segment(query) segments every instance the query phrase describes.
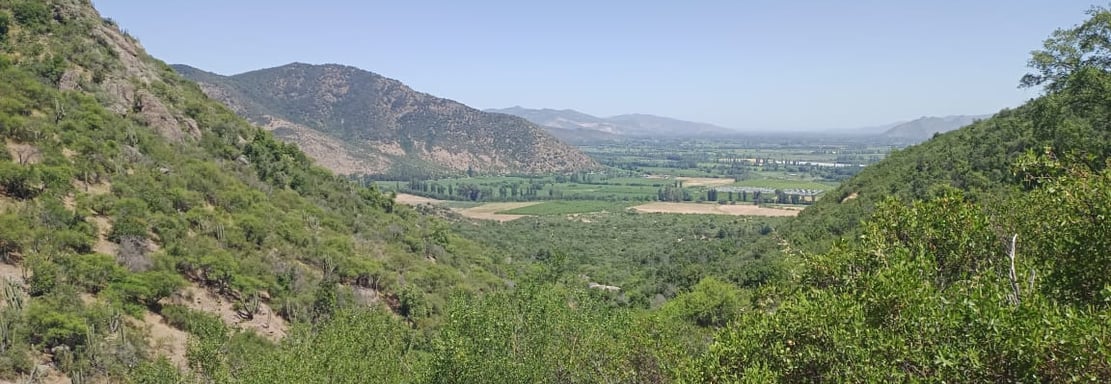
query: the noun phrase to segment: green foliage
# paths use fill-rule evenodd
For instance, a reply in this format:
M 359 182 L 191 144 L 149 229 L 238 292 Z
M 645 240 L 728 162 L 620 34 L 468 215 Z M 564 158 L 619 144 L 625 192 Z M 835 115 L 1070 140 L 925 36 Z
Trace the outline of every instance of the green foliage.
M 907 205 L 885 202 L 866 226 L 864 239 L 805 259 L 804 287 L 780 300 L 774 312 L 756 312 L 742 317 L 717 335 L 703 363 L 703 381 L 725 381 L 773 377 L 776 381 L 805 382 L 837 380 L 856 382 L 937 380 L 950 381 L 1005 381 L 1093 379 L 1109 374 L 1111 350 L 1098 341 L 1107 331 L 1106 310 L 1071 307 L 1057 303 L 1026 286 L 1030 263 L 1019 263 L 1017 277 L 1022 289 L 1017 298 L 1004 268 L 990 267 L 1009 263 L 999 244 L 983 244 L 991 235 L 982 208 L 950 193 L 935 200 Z M 1054 255 L 1023 253 L 1038 259 Z M 1063 364 L 1064 356 L 1075 357 Z
M 1105 7 L 1094 6 L 1087 12 L 1089 19 L 1078 25 L 1068 29 L 1057 29 L 1044 43 L 1043 49 L 1033 51 L 1028 65 L 1037 72 L 1028 74 L 1022 78 L 1021 85 L 1028 87 L 1043 85 L 1050 92 L 1059 91 L 1067 87 L 1075 74 L 1089 70 L 1107 71 L 1111 70 L 1111 63 L 1106 52 L 1111 48 L 1111 10 Z
M 225 338 L 228 332 L 227 327 L 220 318 L 213 314 L 205 312 L 196 311 L 180 305 L 166 305 L 161 308 L 161 314 L 169 325 L 188 332 L 192 335 L 205 340 L 221 340 Z
M 786 221 L 780 218 L 752 218 L 704 215 L 642 214 L 616 213 L 584 215 L 578 219 L 559 216 L 531 217 L 504 223 L 484 223 L 476 226 L 468 222 L 457 224 L 454 228 L 465 236 L 489 244 L 491 248 L 504 250 L 504 257 L 527 260 L 556 269 L 547 282 L 567 277 L 584 286 L 592 282 L 621 287 L 621 293 L 614 298 L 616 302 L 644 308 L 655 306 L 692 288 L 704 278 L 711 276 L 738 286 L 755 286 L 774 283 L 784 276 L 774 229 Z M 564 258 L 556 266 L 553 262 L 554 255 Z M 584 274 L 590 281 L 581 281 Z
M 688 292 L 680 295 L 670 301 L 663 307 L 662 311 L 675 315 L 699 326 L 706 327 L 722 327 L 737 318 L 746 308 L 751 306 L 748 299 L 742 291 L 727 283 L 718 280 L 712 277 L 708 277 L 703 279 Z
M 490 382 L 507 383 L 556 381 L 563 382 L 634 381 L 638 376 L 663 375 L 659 366 L 650 366 L 656 361 L 652 350 L 640 350 L 631 339 L 636 324 L 625 311 L 607 309 L 601 302 L 587 298 L 579 291 L 567 291 L 551 286 L 525 286 L 510 292 L 490 294 L 480 298 L 462 298 L 454 302 L 435 349 L 430 369 L 430 382 Z
M 37 255 L 27 260 L 31 276 L 28 282 L 28 293 L 32 296 L 42 296 L 53 292 L 58 283 L 60 269 L 53 261 L 41 256 Z
M 160 271 L 128 274 L 119 280 L 108 285 L 106 292 L 107 296 L 124 303 L 133 303 L 144 306 L 154 308 L 158 307 L 158 302 L 184 286 L 185 282 L 179 275 Z M 133 308 L 131 313 L 136 316 L 141 316 L 138 308 Z
M 416 336 L 406 325 L 383 310 L 341 310 L 316 329 L 305 327 L 296 329 L 278 348 L 265 350 L 259 355 L 249 356 L 236 370 L 235 378 L 229 382 L 244 383 L 281 383 L 314 382 L 346 383 L 387 382 L 397 383 L 420 382 L 422 360 L 412 349 Z
M 6 13 L 0 11 L 0 42 L 4 41 L 8 32 L 10 28 L 11 21 L 11 17 Z M 2 66 L 0 66 L 0 69 L 2 69 Z
M 129 375 L 130 383 L 139 384 L 173 384 L 186 383 L 193 382 L 167 359 L 163 357 L 152 361 L 142 361 Z
M 76 302 L 75 298 L 63 293 L 59 293 L 40 300 L 33 300 L 27 312 L 27 316 L 32 342 L 44 345 L 47 349 L 57 346 L 64 345 L 72 349 L 79 345 L 85 344 L 90 331 L 87 323 L 81 315 L 83 306 Z
M 397 310 L 399 314 L 410 319 L 415 319 L 425 317 L 432 313 L 424 293 L 411 285 L 406 285 L 399 290 L 397 294 L 398 306 Z
M 12 4 L 12 11 L 15 20 L 24 26 L 36 30 L 42 30 L 46 23 L 50 22 L 51 16 L 51 10 L 47 3 L 42 1 L 25 0 L 23 1 L 17 1 Z
M 1029 162 L 1041 164 L 1042 172 L 1057 176 L 1039 180 L 1039 188 L 1018 203 L 1025 207 L 1018 216 L 1019 221 L 1029 224 L 1023 227 L 1018 248 L 1020 254 L 1040 256 L 1036 263 L 1043 271 L 1047 295 L 1061 301 L 1105 307 L 1111 300 L 1111 255 L 1107 251 L 1111 246 L 1111 228 L 1106 224 L 1111 215 L 1111 167 L 1106 167 L 1101 171 L 1093 171 L 1083 164 L 1065 165 L 1053 159 L 1043 157 L 1039 159 L 1027 158 Z

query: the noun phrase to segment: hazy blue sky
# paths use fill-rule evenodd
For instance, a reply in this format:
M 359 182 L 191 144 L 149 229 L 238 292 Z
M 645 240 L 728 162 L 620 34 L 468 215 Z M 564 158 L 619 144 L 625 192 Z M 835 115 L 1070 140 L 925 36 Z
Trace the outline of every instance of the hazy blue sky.
M 568 108 L 602 116 L 626 113 L 650 113 L 719 124 L 740 129 L 814 129 L 868 126 L 932 115 L 989 113 L 1022 103 L 1037 92 L 1016 89 L 1028 56 L 1055 29 L 1081 23 L 1091 2 L 1070 0 L 794 1 L 561 0 L 557 1 L 357 1 L 211 0 L 169 1 L 93 0 L 98 9 L 139 39 L 151 54 L 170 63 L 183 63 L 227 75 L 294 62 L 348 64 L 400 80 L 417 90 L 483 108 L 514 106 Z

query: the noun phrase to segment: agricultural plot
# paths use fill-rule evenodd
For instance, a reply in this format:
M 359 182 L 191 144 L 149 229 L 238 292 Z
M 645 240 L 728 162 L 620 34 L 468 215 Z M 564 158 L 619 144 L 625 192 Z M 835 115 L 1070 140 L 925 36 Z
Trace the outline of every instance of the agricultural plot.
M 860 171 L 862 164 L 869 164 L 883 158 L 891 148 L 873 143 L 855 142 L 851 139 L 791 137 L 769 137 L 738 138 L 731 141 L 686 140 L 666 141 L 651 140 L 584 146 L 580 148 L 607 167 L 588 171 L 541 175 L 478 175 L 428 179 L 415 176 L 394 181 L 362 180 L 385 190 L 453 202 L 439 204 L 461 211 L 480 207 L 482 203 L 503 202 L 545 202 L 533 207 L 506 208 L 507 214 L 549 215 L 585 213 L 652 202 L 712 202 L 808 205 L 813 203 L 824 193 L 837 187 L 841 181 Z
M 539 204 L 539 202 L 492 203 L 480 203 L 460 202 L 440 200 L 407 194 L 397 194 L 395 201 L 402 204 L 411 205 L 420 205 L 425 204 L 441 206 L 448 208 L 464 217 L 481 220 L 489 220 L 503 222 L 519 219 L 526 216 L 519 214 L 502 214 L 503 211 L 511 211 L 515 209 L 520 209 L 532 205 Z
M 626 210 L 630 205 L 630 203 L 620 202 L 594 201 L 551 201 L 520 208 L 497 212 L 503 214 L 544 216 L 578 214 L 604 212 L 620 212 Z
M 749 204 L 733 205 L 706 203 L 655 202 L 632 207 L 636 211 L 646 213 L 705 214 L 744 216 L 785 217 L 798 215 L 799 211 L 795 209 L 767 208 Z

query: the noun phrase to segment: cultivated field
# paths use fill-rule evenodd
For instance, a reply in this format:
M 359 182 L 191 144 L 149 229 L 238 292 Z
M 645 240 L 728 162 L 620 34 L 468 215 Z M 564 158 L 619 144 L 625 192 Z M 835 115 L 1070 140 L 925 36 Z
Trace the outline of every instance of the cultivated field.
M 396 196 L 395 201 L 402 204 L 409 205 L 430 204 L 434 205 L 444 203 L 445 201 L 409 194 L 402 193 L 398 193 Z
M 488 203 L 475 207 L 458 210 L 455 210 L 465 217 L 484 220 L 490 220 L 503 222 L 515 220 L 528 215 L 502 214 L 497 212 L 514 210 L 541 203 L 539 202 L 510 202 L 508 203 Z
M 622 202 L 613 202 L 587 200 L 583 201 L 550 201 L 522 208 L 504 211 L 499 212 L 505 214 L 539 216 L 551 216 L 592 213 L 605 212 L 623 212 L 631 205 L 636 203 Z
M 684 186 L 695 187 L 701 186 L 710 187 L 730 185 L 734 183 L 736 179 L 728 178 L 712 178 L 690 177 L 676 177 L 676 180 L 682 181 Z
M 658 202 L 654 202 L 633 207 L 637 212 L 652 213 L 706 214 L 732 215 L 739 216 L 771 216 L 775 217 L 786 216 L 796 216 L 799 210 L 789 209 L 768 208 L 745 204 L 741 205 L 729 205 L 694 203 Z
M 465 217 L 474 219 L 498 221 L 502 222 L 514 220 L 527 216 L 518 214 L 499 214 L 498 212 L 514 210 L 541 203 L 539 202 L 488 203 L 470 207 L 454 207 L 451 201 L 433 199 L 409 194 L 398 193 L 395 200 L 399 203 L 409 205 L 416 205 L 425 204 L 445 206 Z

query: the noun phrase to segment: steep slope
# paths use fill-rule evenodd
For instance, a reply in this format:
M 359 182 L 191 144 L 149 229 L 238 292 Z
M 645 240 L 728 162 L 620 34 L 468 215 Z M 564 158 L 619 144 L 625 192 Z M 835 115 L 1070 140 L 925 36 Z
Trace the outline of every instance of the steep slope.
M 445 224 L 398 205 L 377 190 L 362 188 L 315 165 L 304 153 L 243 120 L 161 62 L 147 55 L 137 41 L 103 18 L 84 0 L 0 1 L 0 131 L 7 151 L 0 151 L 0 265 L 3 302 L 0 306 L 0 381 L 60 373 L 93 382 L 120 382 L 130 369 L 150 369 L 143 362 L 158 355 L 153 333 L 169 333 L 159 320 L 208 341 L 232 336 L 237 328 L 265 330 L 264 336 L 281 337 L 284 322 L 322 322 L 340 305 L 387 305 L 411 324 L 422 324 L 441 311 L 448 292 L 500 288 L 504 277 L 489 271 L 501 268 L 479 246 L 448 231 Z M 190 342 L 191 363 L 224 353 Z M 175 353 L 170 360 L 182 361 L 182 337 L 170 335 Z M 260 346 L 270 342 L 242 335 Z
M 1016 161 L 1028 153 L 1040 153 L 1049 148 L 1057 157 L 1076 156 L 1094 169 L 1102 169 L 1111 151 L 1111 134 L 1106 123 L 1111 112 L 1111 103 L 1099 92 L 1090 91 L 1098 80 L 1084 79 L 1064 91 L 1046 95 L 1017 108 L 1003 110 L 992 117 L 953 131 L 941 134 L 927 141 L 893 153 L 882 161 L 867 168 L 800 214 L 793 233 L 799 244 L 828 244 L 832 239 L 856 233 L 860 222 L 867 217 L 877 203 L 888 197 L 909 201 L 938 195 L 946 188 L 958 189 L 985 203 L 1003 201 L 1023 186 L 1023 180 L 1015 175 L 1021 173 Z
M 596 165 L 590 158 L 524 119 L 479 111 L 459 103 L 415 91 L 398 81 L 352 67 L 336 65 L 312 65 L 295 63 L 226 77 L 179 65 L 174 68 L 184 76 L 198 82 L 209 96 L 222 101 L 242 116 L 274 132 L 277 136 L 297 144 L 311 156 L 337 172 L 376 174 L 442 169 L 455 171 L 542 173 L 586 169 Z
M 607 134 L 629 136 L 660 136 L 671 137 L 690 136 L 727 135 L 737 132 L 727 128 L 705 123 L 693 122 L 670 118 L 645 114 L 629 114 L 603 118 L 568 109 L 563 110 L 545 109 L 532 109 L 517 106 L 503 109 L 487 109 L 488 112 L 502 113 L 522 117 L 542 126 L 562 129 L 580 133 L 587 139 L 592 130 Z
M 990 117 L 990 115 L 953 115 L 955 116 L 933 117 L 923 117 L 904 123 L 893 126 L 882 133 L 883 137 L 915 140 L 926 140 L 936 133 L 942 133 L 954 130 L 968 125 L 976 121 Z

